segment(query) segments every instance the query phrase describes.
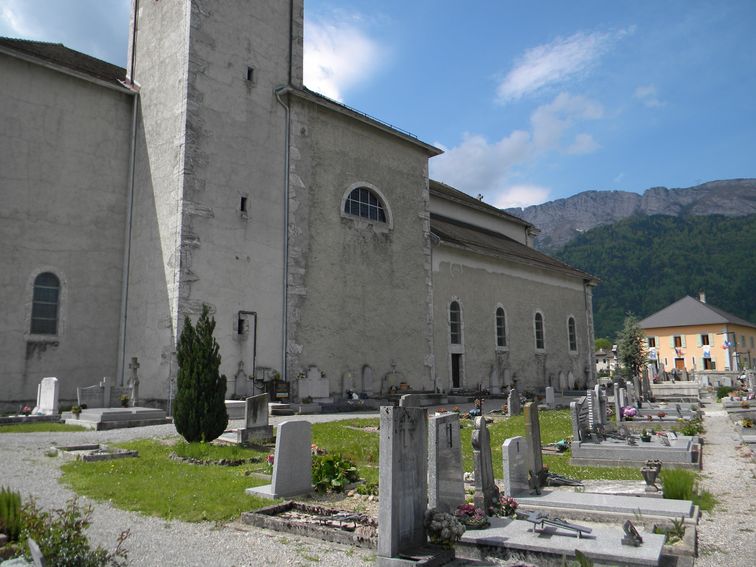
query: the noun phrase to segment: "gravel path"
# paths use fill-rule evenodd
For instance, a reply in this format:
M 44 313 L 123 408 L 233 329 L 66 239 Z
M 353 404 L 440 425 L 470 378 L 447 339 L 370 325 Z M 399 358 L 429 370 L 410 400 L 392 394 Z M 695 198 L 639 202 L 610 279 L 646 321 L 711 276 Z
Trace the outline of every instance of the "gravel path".
M 725 411 L 710 403 L 707 407 L 704 422 L 706 429 L 701 487 L 716 495 L 718 503 L 712 512 L 704 512 L 699 525 L 699 557 L 696 561 L 696 567 L 752 567 L 756 561 L 756 467 L 749 449 L 741 446 L 741 439 L 732 422 Z

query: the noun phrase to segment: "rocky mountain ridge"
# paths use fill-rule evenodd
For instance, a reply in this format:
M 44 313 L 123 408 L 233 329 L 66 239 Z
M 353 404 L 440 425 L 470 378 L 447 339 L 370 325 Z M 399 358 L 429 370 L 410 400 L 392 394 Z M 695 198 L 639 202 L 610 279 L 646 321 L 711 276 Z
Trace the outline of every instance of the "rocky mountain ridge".
M 713 181 L 687 188 L 653 187 L 641 194 L 624 191 L 585 191 L 570 197 L 524 208 L 510 208 L 505 211 L 534 224 L 542 232 L 535 242 L 538 248 L 548 252 L 555 252 L 581 233 L 598 226 L 610 224 L 635 215 L 654 215 L 658 214 L 683 217 L 708 215 L 741 216 L 756 214 L 756 178 Z

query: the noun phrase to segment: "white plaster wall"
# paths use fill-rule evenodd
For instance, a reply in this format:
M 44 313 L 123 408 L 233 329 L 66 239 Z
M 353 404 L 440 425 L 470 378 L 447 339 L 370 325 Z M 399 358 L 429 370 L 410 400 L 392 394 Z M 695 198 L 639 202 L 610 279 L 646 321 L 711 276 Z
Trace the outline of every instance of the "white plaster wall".
M 430 271 L 427 172 L 427 153 L 418 147 L 325 108 L 293 98 L 292 172 L 289 313 L 289 376 L 314 364 L 328 375 L 332 395 L 342 393 L 342 376 L 348 373 L 358 389 L 363 366 L 370 365 L 376 381 L 364 389 L 375 392 L 404 380 L 417 390 L 431 387 Z M 365 182 L 373 186 L 385 197 L 392 216 L 392 228 L 341 216 L 343 195 L 353 184 Z
M 76 386 L 89 385 L 115 373 L 121 286 L 121 277 L 132 97 L 35 64 L 0 54 L 0 192 L 3 204 L 0 208 L 0 349 L 0 401 L 35 400 L 39 380 L 47 375 L 59 377 L 61 401 L 74 399 Z M 61 280 L 63 288 L 58 336 L 29 336 L 33 278 L 42 271 L 53 271 Z
M 559 372 L 571 373 L 582 382 L 586 379 L 585 368 L 591 368 L 592 336 L 591 323 L 586 310 L 586 293 L 581 279 L 527 266 L 466 253 L 441 244 L 433 248 L 434 315 L 434 344 L 438 387 L 446 392 L 451 386 L 451 366 L 448 317 L 449 304 L 454 296 L 461 303 L 463 320 L 463 388 L 473 389 L 481 385 L 487 389 L 493 366 L 498 368 L 500 383 L 507 368 L 521 391 L 542 388 L 550 383 L 557 388 Z M 499 304 L 505 309 L 507 320 L 507 348 L 496 350 L 495 313 Z M 535 348 L 534 319 L 536 311 L 543 313 L 545 324 L 545 349 L 537 354 Z M 575 317 L 578 349 L 575 353 L 569 351 L 567 321 L 570 315 Z

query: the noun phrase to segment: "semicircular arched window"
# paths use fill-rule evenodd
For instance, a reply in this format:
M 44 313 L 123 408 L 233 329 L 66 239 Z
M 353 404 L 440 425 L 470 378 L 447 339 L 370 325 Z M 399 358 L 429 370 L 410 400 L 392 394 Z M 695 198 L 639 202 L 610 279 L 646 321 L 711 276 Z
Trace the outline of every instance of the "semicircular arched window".
M 344 213 L 379 222 L 386 223 L 387 219 L 383 204 L 375 192 L 365 187 L 359 187 L 352 190 L 345 201 L 344 208 Z
M 60 293 L 60 280 L 56 275 L 50 272 L 45 272 L 38 275 L 34 280 L 33 299 L 31 321 L 31 333 L 53 335 L 57 334 L 58 324 L 58 317 Z

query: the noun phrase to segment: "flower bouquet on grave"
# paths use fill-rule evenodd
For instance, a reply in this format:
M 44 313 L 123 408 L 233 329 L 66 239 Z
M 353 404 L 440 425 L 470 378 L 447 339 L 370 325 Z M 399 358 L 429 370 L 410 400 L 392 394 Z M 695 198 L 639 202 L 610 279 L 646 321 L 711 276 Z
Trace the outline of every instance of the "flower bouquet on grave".
M 490 523 L 485 513 L 482 509 L 476 507 L 472 504 L 466 504 L 468 503 L 458 506 L 454 513 L 455 518 L 464 525 L 467 529 L 482 529 L 488 527 Z
M 126 394 L 121 394 L 119 398 L 121 406 L 125 408 L 126 406 L 127 408 L 130 400 L 129 396 Z
M 21 409 L 21 414 L 28 417 L 31 413 L 32 412 L 32 408 L 28 405 L 24 405 Z
M 629 406 L 625 406 L 621 408 L 621 413 L 622 417 L 626 419 L 630 418 L 631 419 L 637 416 L 637 410 L 635 407 Z
M 274 460 L 274 454 L 268 454 L 266 458 L 266 471 L 268 474 L 272 474 L 273 470 Z
M 453 548 L 454 544 L 459 540 L 466 530 L 464 525 L 452 514 L 441 512 L 434 508 L 426 511 L 424 525 L 430 542 L 446 548 Z
M 497 502 L 492 506 L 494 515 L 504 517 L 509 517 L 514 516 L 518 507 L 517 501 L 511 496 L 500 495 Z

